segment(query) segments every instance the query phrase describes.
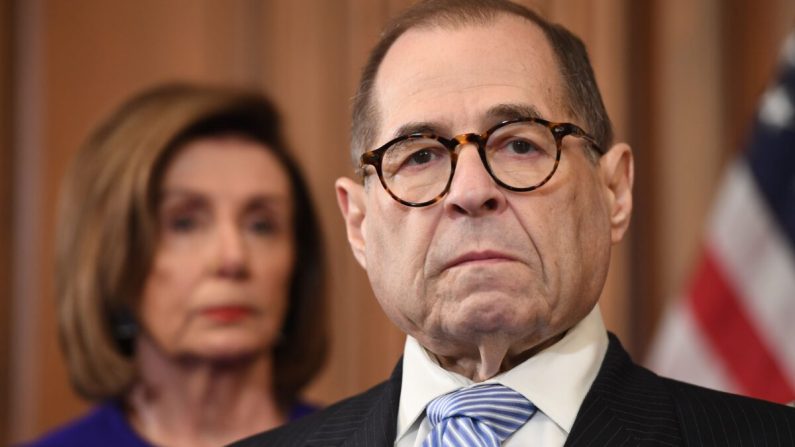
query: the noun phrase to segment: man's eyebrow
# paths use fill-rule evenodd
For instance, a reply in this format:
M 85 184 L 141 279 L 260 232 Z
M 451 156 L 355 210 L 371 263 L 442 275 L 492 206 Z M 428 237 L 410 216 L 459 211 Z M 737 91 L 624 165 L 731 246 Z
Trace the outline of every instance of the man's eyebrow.
M 539 118 L 540 114 L 537 108 L 532 105 L 524 104 L 497 104 L 488 109 L 484 115 L 488 125 L 492 125 L 502 121 L 520 118 Z M 404 124 L 397 128 L 395 132 L 391 135 L 390 140 L 396 138 L 417 133 L 428 133 L 438 135 L 442 135 L 446 133 L 443 127 L 437 123 L 425 121 L 418 121 Z
M 493 125 L 498 122 L 503 121 L 521 118 L 541 118 L 540 114 L 537 108 L 532 105 L 526 104 L 499 104 L 487 109 L 486 116 L 489 121 L 494 121 Z
M 440 130 L 440 125 L 430 122 L 409 122 L 398 127 L 390 139 L 392 139 L 407 135 L 419 133 L 424 133 L 439 134 Z

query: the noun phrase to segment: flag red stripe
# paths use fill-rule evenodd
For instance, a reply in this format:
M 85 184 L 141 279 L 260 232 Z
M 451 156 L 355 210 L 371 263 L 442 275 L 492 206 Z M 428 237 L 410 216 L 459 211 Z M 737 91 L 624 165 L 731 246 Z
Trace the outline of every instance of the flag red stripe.
M 737 384 L 743 388 L 740 392 L 751 396 L 769 400 L 793 399 L 795 392 L 783 373 L 774 355 L 772 355 L 752 324 L 748 319 L 741 302 L 733 287 L 729 284 L 719 264 L 709 249 L 705 248 L 699 265 L 696 271 L 690 288 L 689 301 L 695 318 L 710 344 L 724 363 Z

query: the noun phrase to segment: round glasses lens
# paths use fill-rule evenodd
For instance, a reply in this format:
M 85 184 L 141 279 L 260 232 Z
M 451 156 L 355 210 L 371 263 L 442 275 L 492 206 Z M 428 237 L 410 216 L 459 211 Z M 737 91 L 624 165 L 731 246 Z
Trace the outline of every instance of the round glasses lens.
M 507 185 L 517 188 L 529 188 L 537 185 L 544 181 L 554 170 L 558 154 L 558 149 L 551 131 L 545 125 L 534 122 L 517 122 L 500 127 L 491 134 L 486 142 L 486 159 L 495 177 Z
M 382 177 L 388 188 L 393 194 L 405 201 L 419 203 L 431 200 L 443 192 L 450 176 L 451 168 L 451 160 L 450 153 L 447 148 L 435 139 L 423 137 L 409 137 L 395 143 L 385 151 L 382 161 Z

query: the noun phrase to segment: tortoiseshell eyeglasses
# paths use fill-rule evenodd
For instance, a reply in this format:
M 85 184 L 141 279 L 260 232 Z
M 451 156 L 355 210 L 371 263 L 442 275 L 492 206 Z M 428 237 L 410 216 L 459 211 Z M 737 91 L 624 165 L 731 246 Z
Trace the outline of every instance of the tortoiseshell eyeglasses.
M 512 191 L 527 192 L 538 188 L 548 182 L 557 169 L 561 154 L 561 144 L 564 137 L 571 135 L 585 139 L 600 156 L 604 153 L 593 137 L 574 124 L 568 123 L 554 123 L 536 117 L 512 119 L 498 123 L 482 134 L 468 133 L 446 138 L 429 133 L 416 133 L 397 137 L 378 148 L 364 153 L 359 161 L 362 172 L 367 165 L 373 165 L 382 185 L 395 200 L 407 206 L 416 207 L 428 206 L 441 200 L 449 190 L 455 170 L 459 146 L 469 143 L 476 144 L 480 158 L 487 171 L 498 185 Z

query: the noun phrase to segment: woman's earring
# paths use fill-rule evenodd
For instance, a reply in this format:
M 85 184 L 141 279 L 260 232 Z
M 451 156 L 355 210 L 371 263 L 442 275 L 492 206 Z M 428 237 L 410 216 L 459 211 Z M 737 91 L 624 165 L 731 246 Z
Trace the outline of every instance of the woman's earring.
M 112 315 L 111 320 L 112 335 L 120 352 L 127 358 L 133 357 L 135 350 L 135 340 L 139 332 L 139 328 L 137 323 L 131 312 L 125 309 L 117 312 Z

